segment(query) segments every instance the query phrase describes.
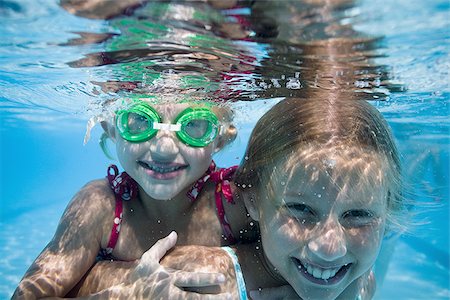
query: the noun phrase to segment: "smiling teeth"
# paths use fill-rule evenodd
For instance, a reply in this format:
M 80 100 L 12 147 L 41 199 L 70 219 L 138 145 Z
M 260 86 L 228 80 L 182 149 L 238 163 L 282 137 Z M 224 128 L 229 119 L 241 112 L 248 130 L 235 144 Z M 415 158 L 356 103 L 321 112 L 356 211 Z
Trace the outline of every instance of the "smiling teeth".
M 305 263 L 304 266 L 306 269 L 306 271 L 314 277 L 320 279 L 327 280 L 330 278 L 335 276 L 336 274 L 340 269 L 340 268 L 327 269 L 323 269 L 312 266 Z
M 181 168 L 182 167 L 177 166 L 168 168 L 155 166 L 151 165 L 146 165 L 148 168 L 149 169 L 155 172 L 165 174 L 163 173 L 168 173 L 173 172 Z

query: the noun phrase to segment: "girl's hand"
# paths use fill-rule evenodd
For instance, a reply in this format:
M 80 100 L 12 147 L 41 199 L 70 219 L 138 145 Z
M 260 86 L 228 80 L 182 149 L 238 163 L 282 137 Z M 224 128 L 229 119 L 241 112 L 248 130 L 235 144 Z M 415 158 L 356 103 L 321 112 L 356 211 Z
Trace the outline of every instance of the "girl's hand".
M 301 299 L 295 291 L 290 285 L 286 285 L 284 286 L 269 288 L 265 288 L 260 290 L 252 291 L 249 293 L 252 300 L 297 300 Z
M 187 289 L 192 289 L 219 285 L 225 282 L 225 275 L 218 273 L 210 273 L 190 272 L 166 268 L 160 265 L 160 261 L 164 256 L 168 250 L 175 246 L 177 239 L 177 234 L 173 232 L 166 237 L 160 240 L 146 252 L 143 255 L 139 263 L 129 277 L 128 283 L 121 287 L 126 289 L 125 295 L 135 298 L 160 299 L 230 299 L 231 295 L 227 293 L 217 294 L 202 294 L 184 291 Z

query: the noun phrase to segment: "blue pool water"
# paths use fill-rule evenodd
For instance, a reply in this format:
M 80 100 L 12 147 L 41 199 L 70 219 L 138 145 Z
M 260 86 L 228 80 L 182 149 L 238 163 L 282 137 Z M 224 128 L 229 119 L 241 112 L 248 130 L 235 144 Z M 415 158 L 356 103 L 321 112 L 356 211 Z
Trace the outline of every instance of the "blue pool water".
M 64 46 L 69 40 L 79 36 L 74 32 L 118 32 L 118 27 L 108 22 L 77 17 L 60 8 L 56 1 L 33 1 L 0 1 L 0 225 L 3 230 L 0 240 L 0 300 L 9 298 L 27 268 L 51 238 L 63 210 L 76 191 L 89 180 L 105 176 L 106 166 L 110 163 L 96 143 L 101 133 L 101 127 L 94 127 L 90 142 L 83 146 L 83 141 L 87 119 L 97 113 L 101 102 L 111 96 L 112 92 L 98 92 L 99 88 L 93 82 L 110 80 L 116 76 L 107 65 L 80 68 L 69 67 L 68 63 L 79 60 L 89 53 L 104 51 L 105 43 Z M 357 31 L 383 38 L 374 58 L 377 64 L 385 66 L 391 77 L 391 81 L 402 85 L 401 92 L 391 92 L 381 83 L 378 90 L 388 95 L 387 101 L 371 101 L 383 114 L 391 125 L 402 156 L 408 197 L 421 204 L 414 210 L 416 225 L 401 237 L 393 254 L 385 280 L 377 293 L 377 299 L 450 299 L 449 247 L 450 91 L 449 87 L 450 53 L 450 6 L 448 0 L 412 1 L 365 0 L 344 11 L 343 24 L 351 24 Z M 232 103 L 237 113 L 236 120 L 240 137 L 227 151 L 219 154 L 216 160 L 220 166 L 237 165 L 242 158 L 246 143 L 254 123 L 277 99 L 256 101 L 252 89 L 262 86 L 244 71 L 232 90 L 241 90 L 243 99 L 253 101 Z M 270 54 L 270 44 L 235 41 L 246 55 L 254 57 L 256 66 Z M 281 78 L 297 78 L 295 67 L 287 67 L 275 75 Z M 273 96 L 281 97 L 295 91 L 295 85 L 288 88 L 275 90 Z

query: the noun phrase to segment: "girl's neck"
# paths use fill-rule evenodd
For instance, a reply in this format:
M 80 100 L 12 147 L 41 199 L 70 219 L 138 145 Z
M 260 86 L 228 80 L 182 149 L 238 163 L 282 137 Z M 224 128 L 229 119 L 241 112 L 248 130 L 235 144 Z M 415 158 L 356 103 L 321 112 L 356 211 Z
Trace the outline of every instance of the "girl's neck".
M 275 287 L 288 284 L 287 283 L 270 263 L 265 255 L 260 243 L 254 243 L 252 244 L 242 244 L 237 247 L 236 251 L 243 273 L 245 280 L 247 290 L 256 290 L 265 287 Z M 259 270 L 256 273 L 255 270 Z
M 172 216 L 180 217 L 181 216 L 186 215 L 191 208 L 193 204 L 187 196 L 186 194 L 190 187 L 188 187 L 182 191 L 172 199 L 162 200 L 158 200 L 151 197 L 139 186 L 139 198 L 146 213 L 149 218 L 157 218 L 158 220 L 163 219 L 168 219 Z

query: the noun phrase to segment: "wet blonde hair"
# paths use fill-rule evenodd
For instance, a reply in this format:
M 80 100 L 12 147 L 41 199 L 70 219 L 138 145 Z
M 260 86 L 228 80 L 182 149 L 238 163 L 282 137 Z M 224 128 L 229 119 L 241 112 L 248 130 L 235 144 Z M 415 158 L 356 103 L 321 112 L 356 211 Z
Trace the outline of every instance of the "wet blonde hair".
M 285 161 L 287 167 L 300 163 L 305 167 L 322 165 L 324 169 L 334 167 L 333 177 L 343 179 L 350 170 L 359 172 L 361 180 L 359 184 L 373 185 L 374 183 L 383 184 L 387 190 L 387 220 L 389 225 L 398 225 L 402 227 L 405 223 L 402 217 L 405 205 L 401 194 L 402 183 L 400 158 L 391 132 L 387 123 L 375 107 L 363 100 L 357 100 L 355 93 L 341 93 L 335 91 L 324 97 L 323 93 L 310 92 L 303 98 L 292 98 L 281 101 L 268 111 L 257 123 L 251 135 L 246 151 L 244 159 L 236 174 L 235 181 L 238 187 L 267 187 L 276 162 Z

